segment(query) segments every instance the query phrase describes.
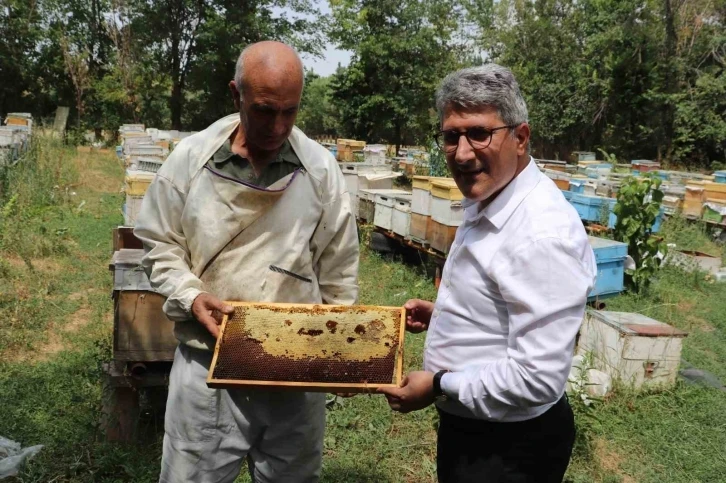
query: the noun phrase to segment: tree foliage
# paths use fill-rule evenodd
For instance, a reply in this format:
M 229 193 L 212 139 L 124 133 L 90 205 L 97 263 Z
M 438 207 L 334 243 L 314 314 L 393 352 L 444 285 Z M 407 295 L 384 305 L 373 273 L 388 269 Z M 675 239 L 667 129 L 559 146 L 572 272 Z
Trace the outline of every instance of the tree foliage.
M 458 66 L 460 57 L 453 40 L 457 25 L 457 2 L 430 0 L 405 0 L 398 2 L 383 0 L 333 0 L 331 4 L 333 15 L 331 37 L 341 48 L 353 51 L 350 66 L 334 75 L 331 85 L 332 98 L 337 106 L 343 131 L 350 136 L 376 142 L 382 141 L 397 145 L 421 142 L 431 135 L 433 96 L 436 86 L 444 75 Z
M 726 3 L 722 0 L 502 0 L 488 15 L 478 18 L 478 38 L 491 59 L 511 68 L 517 77 L 529 105 L 535 152 L 540 157 L 566 157 L 572 150 L 600 148 L 618 153 L 621 159 L 658 159 L 678 164 L 708 166 L 709 162 L 723 158 L 726 145 L 725 67 L 726 63 Z

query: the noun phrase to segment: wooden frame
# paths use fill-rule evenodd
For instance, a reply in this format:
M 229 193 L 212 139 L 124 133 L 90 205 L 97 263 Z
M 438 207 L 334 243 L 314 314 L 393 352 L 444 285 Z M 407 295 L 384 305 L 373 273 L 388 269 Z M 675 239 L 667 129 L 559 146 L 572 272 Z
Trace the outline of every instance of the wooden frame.
M 378 388 L 389 387 L 400 387 L 402 381 L 406 318 L 405 309 L 397 307 L 369 306 L 349 306 L 313 304 L 265 303 L 231 302 L 224 302 L 235 307 L 264 305 L 270 307 L 306 308 L 321 307 L 327 308 L 344 307 L 357 307 L 371 309 L 391 309 L 400 310 L 399 341 L 396 350 L 396 361 L 394 369 L 395 383 L 384 384 L 352 383 L 329 383 L 278 381 L 214 379 L 213 374 L 217 361 L 221 343 L 229 317 L 225 315 L 221 323 L 219 336 L 215 348 L 207 379 L 207 386 L 213 388 L 236 389 L 246 388 L 253 389 L 318 392 L 349 393 L 374 393 Z

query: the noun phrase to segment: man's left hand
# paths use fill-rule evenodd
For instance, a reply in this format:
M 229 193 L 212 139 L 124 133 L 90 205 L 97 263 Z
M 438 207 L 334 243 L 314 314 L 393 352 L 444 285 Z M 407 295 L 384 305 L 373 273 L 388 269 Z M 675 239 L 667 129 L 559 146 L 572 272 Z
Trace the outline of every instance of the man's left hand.
M 433 387 L 433 381 L 434 373 L 425 371 L 417 371 L 409 374 L 405 377 L 400 388 L 379 388 L 377 392 L 385 394 L 391 409 L 404 413 L 420 410 L 430 405 L 434 402 Z

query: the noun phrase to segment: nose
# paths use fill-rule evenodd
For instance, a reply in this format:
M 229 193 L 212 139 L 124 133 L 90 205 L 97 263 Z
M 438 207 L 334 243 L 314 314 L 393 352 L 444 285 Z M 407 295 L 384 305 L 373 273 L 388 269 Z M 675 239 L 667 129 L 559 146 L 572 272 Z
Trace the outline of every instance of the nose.
M 282 136 L 287 132 L 288 128 L 288 124 L 287 119 L 285 115 L 281 113 L 277 113 L 275 116 L 273 128 L 273 132 L 275 136 Z
M 458 144 L 453 159 L 455 163 L 460 165 L 469 163 L 471 161 L 475 158 L 474 151 L 471 145 L 465 135 L 461 135 L 458 140 Z

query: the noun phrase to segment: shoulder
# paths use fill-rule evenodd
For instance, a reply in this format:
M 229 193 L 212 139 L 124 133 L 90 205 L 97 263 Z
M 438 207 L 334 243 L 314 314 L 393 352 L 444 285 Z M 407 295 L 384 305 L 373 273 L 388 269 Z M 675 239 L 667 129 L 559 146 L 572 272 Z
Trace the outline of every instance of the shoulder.
M 157 174 L 168 181 L 177 189 L 183 192 L 188 192 L 191 181 L 218 147 L 218 141 L 224 138 L 238 121 L 239 115 L 231 115 L 217 121 L 205 129 L 183 139 L 178 143 L 162 165 Z
M 321 200 L 325 203 L 334 201 L 347 191 L 343 175 L 337 162 L 332 153 L 320 144 L 309 138 L 295 127 L 290 137 L 291 145 L 303 165 L 317 186 Z
M 540 180 L 524 200 L 512 216 L 511 239 L 517 241 L 504 245 L 502 254 L 508 254 L 513 255 L 538 245 L 550 245 L 554 248 L 561 247 L 580 257 L 589 246 L 588 238 L 581 220 L 577 212 L 554 183 L 544 175 L 540 173 Z

